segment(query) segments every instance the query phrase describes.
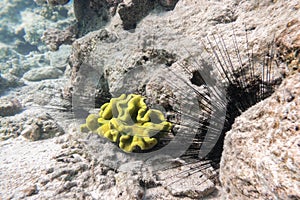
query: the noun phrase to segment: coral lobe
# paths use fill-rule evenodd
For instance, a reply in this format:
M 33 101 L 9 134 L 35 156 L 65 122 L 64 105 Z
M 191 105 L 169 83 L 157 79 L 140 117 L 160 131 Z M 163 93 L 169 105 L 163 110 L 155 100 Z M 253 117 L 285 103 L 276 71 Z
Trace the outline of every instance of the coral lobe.
M 172 128 L 172 124 L 166 121 L 162 112 L 154 109 L 148 109 L 144 101 L 144 97 L 140 95 L 132 94 L 127 95 L 123 94 L 120 97 L 111 99 L 109 103 L 103 104 L 99 113 L 99 117 L 93 114 L 89 115 L 86 120 L 86 124 L 81 125 L 81 131 L 86 132 L 91 131 L 100 135 L 108 139 L 113 142 L 119 143 L 119 147 L 126 152 L 131 152 L 138 149 L 145 150 L 152 149 L 158 142 L 161 137 Z

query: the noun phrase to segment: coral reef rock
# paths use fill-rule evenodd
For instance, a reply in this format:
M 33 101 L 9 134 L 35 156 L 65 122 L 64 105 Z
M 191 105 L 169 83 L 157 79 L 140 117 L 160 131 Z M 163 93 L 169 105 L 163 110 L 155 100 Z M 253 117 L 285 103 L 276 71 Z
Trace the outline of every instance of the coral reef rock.
M 123 26 L 125 30 L 134 29 L 139 21 L 144 17 L 152 10 L 154 9 L 154 1 L 142 0 L 132 0 L 128 1 L 125 1 L 125 3 L 121 4 L 119 9 L 118 12 L 123 23 Z
M 80 96 L 84 96 L 82 109 L 86 105 L 88 97 L 83 94 L 91 94 L 90 99 L 94 100 L 94 96 L 108 100 L 110 96 L 118 96 L 123 93 L 131 93 L 140 94 L 147 97 L 148 103 L 174 109 L 188 104 L 184 111 L 193 111 L 195 118 L 201 116 L 192 105 L 196 105 L 192 100 L 199 100 L 189 94 L 193 94 L 192 88 L 182 84 L 183 80 L 204 94 L 205 90 L 200 90 L 202 84 L 193 81 L 193 69 L 189 69 L 191 73 L 184 72 L 180 67 L 183 62 L 192 63 L 203 58 L 209 61 L 211 54 L 206 57 L 201 54 L 206 51 L 201 42 L 208 46 L 206 38 L 209 37 L 212 42 L 214 35 L 222 49 L 222 44 L 226 44 L 226 52 L 224 56 L 235 57 L 237 43 L 241 60 L 235 59 L 230 60 L 235 68 L 241 61 L 244 66 L 249 66 L 249 59 L 246 55 L 253 52 L 253 59 L 263 61 L 270 44 L 274 44 L 274 38 L 287 28 L 285 23 L 300 17 L 299 2 L 295 0 L 289 1 L 271 1 L 259 2 L 254 0 L 248 1 L 211 1 L 179 0 L 173 10 L 161 9 L 161 3 L 129 0 L 118 4 L 117 14 L 109 18 L 109 23 L 103 23 L 101 28 L 98 23 L 89 20 L 89 27 L 100 27 L 96 30 L 85 35 L 73 43 L 73 50 L 69 60 L 71 68 L 70 84 L 65 87 L 64 96 L 69 99 L 78 100 Z M 115 157 L 122 158 L 118 151 L 111 151 L 104 156 L 105 148 L 113 149 L 106 143 L 97 141 L 94 145 L 94 150 L 98 148 L 100 153 L 96 154 L 99 159 L 107 156 L 104 160 L 109 166 Z M 172 187 L 167 189 L 174 195 L 181 194 L 187 198 L 198 195 L 196 189 L 176 192 Z M 221 168 L 220 170 L 230 181 L 231 173 L 238 172 L 238 167 Z M 253 76 L 261 77 L 262 65 L 254 65 Z M 199 196 L 213 192 L 213 186 L 209 183 L 207 188 L 203 187 Z M 197 123 L 192 125 L 187 121 L 185 125 L 198 130 Z M 90 10 L 77 7 L 77 13 L 84 13 Z M 176 199 L 175 195 L 171 197 L 162 191 L 160 196 L 167 196 L 171 199 Z M 179 130 L 180 133 L 190 133 L 190 130 Z M 238 149 L 233 149 L 227 154 L 238 152 Z M 262 172 L 260 167 L 252 173 Z M 154 188 L 148 188 L 150 192 L 158 190 Z M 269 195 L 277 195 L 275 190 Z M 238 164 L 236 157 L 232 162 Z M 283 176 L 285 171 L 277 173 Z M 157 196 L 148 194 L 152 197 L 157 198 Z M 195 182 L 189 178 L 191 184 Z M 275 66 L 273 70 L 279 70 Z M 245 157 L 245 161 L 251 158 Z
M 276 44 L 280 55 L 282 60 L 286 62 L 288 65 L 288 69 L 289 71 L 285 73 L 288 74 L 295 72 L 298 73 L 300 72 L 300 54 L 298 53 L 300 50 L 300 21 L 296 19 L 294 19 L 287 23 L 286 28 L 280 34 L 277 38 L 276 40 Z
M 0 119 L 0 140 L 5 140 L 11 138 L 15 138 L 21 135 L 26 138 L 32 141 L 51 138 L 64 134 L 64 131 L 55 119 L 54 119 L 47 113 L 42 113 L 46 110 L 33 109 L 29 110 L 26 110 L 21 113 L 17 114 L 14 116 L 8 116 Z
M 52 119 L 50 115 L 45 114 L 38 117 L 29 119 L 26 121 L 26 125 L 24 125 L 24 129 L 21 133 L 22 136 L 32 141 L 36 141 L 36 140 L 52 138 L 63 134 L 64 132 L 62 128 Z
M 286 25 L 283 21 L 287 21 L 292 16 L 296 17 L 300 15 L 298 10 L 293 10 L 290 15 L 279 15 L 282 13 L 287 13 L 287 10 L 292 10 L 296 1 L 290 2 L 284 2 L 280 1 L 267 4 L 258 4 L 254 1 L 246 2 L 242 2 L 238 5 L 233 1 L 227 2 L 226 6 L 219 2 L 193 1 L 183 0 L 178 2 L 173 11 L 162 11 L 155 7 L 154 10 L 137 22 L 134 31 L 124 31 L 122 26 L 123 22 L 119 15 L 115 15 L 110 22 L 105 28 L 92 32 L 77 40 L 73 44 L 73 51 L 70 57 L 70 62 L 72 72 L 70 85 L 66 87 L 64 96 L 70 97 L 75 85 L 80 81 L 86 80 L 86 77 L 80 77 L 84 72 L 85 76 L 90 73 L 88 83 L 102 81 L 98 86 L 99 91 L 104 91 L 112 94 L 120 90 L 122 86 L 125 91 L 134 92 L 142 90 L 143 84 L 134 84 L 129 87 L 123 87 L 124 82 L 129 84 L 130 80 L 138 82 L 139 76 L 144 79 L 150 73 L 150 69 L 153 69 L 153 75 L 156 69 L 171 67 L 177 62 L 187 59 L 191 60 L 191 54 L 196 60 L 201 58 L 201 54 L 204 48 L 200 46 L 204 37 L 211 34 L 217 34 L 221 35 L 223 40 L 226 45 L 229 55 L 236 55 L 233 33 L 241 47 L 250 46 L 255 51 L 254 58 L 256 59 L 263 58 L 268 47 L 268 43 L 274 42 L 270 35 L 278 34 L 285 29 Z M 247 50 L 244 48 L 240 48 L 240 54 L 247 56 Z M 261 72 L 261 66 L 256 66 L 255 72 L 259 76 Z M 138 2 L 132 1 L 136 3 L 127 6 L 142 6 Z M 244 24 L 247 20 L 247 39 Z M 173 73 L 180 76 L 182 73 L 177 70 Z M 266 8 L 272 15 L 266 14 Z M 286 12 L 280 12 L 277 10 L 286 10 Z M 282 20 L 278 21 L 278 14 Z M 127 15 L 133 14 L 128 11 Z M 247 60 L 243 58 L 243 63 Z M 128 81 L 123 81 L 127 77 Z
M 292 20 L 300 18 L 300 5 L 298 0 L 249 1 L 189 0 L 77 0 L 62 6 L 44 6 L 45 0 L 26 1 L 22 0 L 1 0 L 0 5 L 0 41 L 0 84 L 1 95 L 18 98 L 23 107 L 22 112 L 0 118 L 0 199 L 147 199 L 152 200 L 156 199 L 189 200 L 196 198 L 223 199 L 221 195 L 228 199 L 299 199 L 299 77 L 297 69 L 292 73 L 286 73 L 287 78 L 279 90 L 270 98 L 258 104 L 237 119 L 232 131 L 227 134 L 220 173 L 223 188 L 219 189 L 218 181 L 210 178 L 218 176 L 218 170 L 212 169 L 210 164 L 190 166 L 183 159 L 166 157 L 147 157 L 147 163 L 140 159 L 145 153 L 125 153 L 114 144 L 95 134 L 79 132 L 79 127 L 90 113 L 99 113 L 99 108 L 113 97 L 131 93 L 137 94 L 147 97 L 145 101 L 150 108 L 166 111 L 166 119 L 174 124 L 174 135 L 184 135 L 178 143 L 174 142 L 174 150 L 180 149 L 183 145 L 182 140 L 187 134 L 198 131 L 203 127 L 198 127 L 202 114 L 198 103 L 202 100 L 196 97 L 209 95 L 192 64 L 201 59 L 208 62 L 212 56 L 205 54 L 204 43 L 210 51 L 218 42 L 222 50 L 226 46 L 224 56 L 234 58 L 238 46 L 241 59 L 226 60 L 234 66 L 250 66 L 248 54 L 253 52 L 253 60 L 257 61 L 252 76 L 260 77 L 262 66 L 259 61 L 265 60 L 266 50 L 277 41 L 282 59 L 276 60 L 282 68 L 287 67 L 285 62 L 291 61 L 293 70 L 297 65 L 299 58 L 297 41 L 299 24 Z M 36 81 L 26 81 L 27 71 L 36 80 L 52 77 L 59 78 Z M 188 117 L 183 123 L 181 116 L 172 113 L 183 110 Z M 165 169 L 178 162 L 183 163 L 172 172 Z M 79 117 L 75 114 L 76 109 L 85 111 Z M 58 72 L 55 76 L 49 74 L 48 69 Z M 22 76 L 26 85 L 12 89 L 22 84 Z M 206 172 L 205 167 L 211 169 L 212 175 Z M 212 41 L 212 46 L 208 45 L 207 37 Z M 59 3 L 68 2 L 63 0 L 55 0 Z M 45 43 L 53 48 L 51 52 Z M 211 71 L 218 70 L 212 65 Z M 296 42 L 291 44 L 289 38 Z M 78 101 L 83 105 L 77 107 Z M 199 94 L 195 95 L 194 88 Z
M 0 101 L 0 116 L 10 116 L 14 115 L 22 110 L 22 106 L 18 99 L 14 98 L 14 99 L 1 98 Z
M 76 35 L 76 29 L 73 27 L 68 27 L 68 28 L 64 30 L 54 29 L 49 29 L 44 32 L 42 38 L 41 38 L 47 45 L 50 50 L 54 51 L 58 50 L 60 45 L 65 44 L 72 44 L 73 41 L 75 41 Z
M 254 106 L 237 118 L 232 128 L 226 135 L 220 170 L 220 179 L 222 183 L 224 192 L 227 199 L 300 199 L 300 129 L 299 125 L 300 115 L 300 74 L 298 73 L 287 78 L 276 92 L 270 97 Z
M 48 79 L 55 79 L 62 75 L 63 73 L 62 71 L 56 68 L 52 67 L 46 67 L 42 68 L 38 68 L 32 69 L 24 74 L 23 78 L 29 81 L 38 81 Z
M 48 7 L 38 6 L 32 1 L 25 1 L 15 0 L 9 1 L 5 0 L 0 2 L 1 11 L 0 12 L 0 69 L 1 73 L 0 84 L 0 93 L 10 90 L 9 89 L 23 85 L 22 80 L 20 80 L 26 72 L 33 68 L 36 68 L 48 66 L 50 61 L 47 55 L 48 50 L 41 38 L 47 29 L 51 29 L 70 30 L 66 27 L 70 27 L 75 21 L 72 10 L 72 5 L 68 5 L 56 7 Z M 62 41 L 64 42 L 72 40 L 72 36 Z

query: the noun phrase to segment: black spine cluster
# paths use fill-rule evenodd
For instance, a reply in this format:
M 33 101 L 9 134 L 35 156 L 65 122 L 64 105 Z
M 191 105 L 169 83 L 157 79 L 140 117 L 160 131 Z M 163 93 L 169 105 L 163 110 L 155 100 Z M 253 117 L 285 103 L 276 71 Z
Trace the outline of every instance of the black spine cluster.
M 182 68 L 189 74 L 193 75 L 189 82 L 185 81 L 198 96 L 201 102 L 201 107 L 205 116 L 202 118 L 193 118 L 201 125 L 193 143 L 188 150 L 182 157 L 189 164 L 193 164 L 198 163 L 198 165 L 193 165 L 188 172 L 183 172 L 192 174 L 205 169 L 211 166 L 218 170 L 223 148 L 224 140 L 226 132 L 230 130 L 236 118 L 243 112 L 252 106 L 270 96 L 281 81 L 280 77 L 275 76 L 276 68 L 276 53 L 274 47 L 274 42 L 268 45 L 268 49 L 262 60 L 255 59 L 253 51 L 249 46 L 248 38 L 246 32 L 246 44 L 247 42 L 246 58 L 242 56 L 234 32 L 232 41 L 234 48 L 234 54 L 229 54 L 229 50 L 226 45 L 221 35 L 216 36 L 212 35 L 201 42 L 208 56 L 206 57 L 201 57 L 200 61 L 194 60 L 192 63 L 194 71 L 187 64 L 182 64 Z M 219 90 L 218 87 L 209 87 L 206 95 L 197 90 L 197 86 L 208 86 L 202 74 L 209 76 L 217 82 L 212 84 L 225 88 L 225 93 Z M 204 157 L 199 157 L 200 146 L 205 145 L 203 142 L 206 137 L 210 137 L 209 139 L 217 141 L 209 153 Z M 211 114 L 215 111 L 220 109 L 226 110 L 225 122 Z M 215 135 L 211 135 L 207 136 L 207 132 L 209 128 L 215 131 Z M 211 102 L 213 99 L 219 101 L 213 105 Z M 184 111 L 179 111 L 181 115 L 184 115 Z M 221 130 L 217 127 L 223 127 Z M 221 135 L 217 133 L 221 131 Z

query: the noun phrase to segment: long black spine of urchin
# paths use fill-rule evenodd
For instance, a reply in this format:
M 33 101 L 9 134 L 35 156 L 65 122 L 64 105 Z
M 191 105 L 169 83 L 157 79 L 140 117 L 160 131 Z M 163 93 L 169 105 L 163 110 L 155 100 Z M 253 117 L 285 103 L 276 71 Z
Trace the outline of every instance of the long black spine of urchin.
M 198 162 L 200 167 L 192 168 L 190 171 L 182 173 L 195 173 L 196 170 L 200 171 L 211 165 L 218 169 L 224 143 L 225 133 L 230 130 L 235 118 L 250 107 L 271 95 L 274 92 L 275 86 L 279 84 L 274 83 L 274 63 L 276 63 L 274 41 L 268 45 L 268 50 L 265 54 L 261 64 L 254 60 L 253 47 L 250 47 L 246 30 L 246 46 L 247 44 L 246 55 L 247 63 L 242 62 L 241 52 L 238 45 L 235 32 L 233 28 L 233 36 L 232 40 L 236 59 L 238 64 L 234 64 L 224 40 L 221 35 L 208 37 L 206 39 L 207 47 L 204 40 L 201 41 L 203 47 L 210 55 L 208 59 L 201 57 L 200 61 L 194 60 L 193 64 L 195 69 L 202 70 L 210 63 L 212 68 L 214 68 L 218 75 L 218 77 L 221 77 L 220 83 L 226 88 L 226 97 L 218 96 L 214 99 L 220 100 L 217 105 L 221 107 L 226 107 L 226 118 L 222 132 L 215 146 L 205 158 L 199 158 L 199 145 L 192 145 L 182 157 L 183 159 L 187 160 L 187 164 L 193 164 Z M 197 88 L 192 86 L 205 84 L 202 77 L 200 77 L 191 79 L 192 84 L 182 79 L 205 103 L 204 108 L 206 117 L 210 115 L 213 109 L 218 109 L 218 107 L 212 107 L 210 98 L 197 91 Z M 195 136 L 194 144 L 201 144 L 206 136 L 205 134 L 208 128 L 211 124 L 206 121 L 202 121 L 194 117 L 193 120 L 197 120 L 200 124 L 199 134 Z M 221 123 L 215 116 L 210 116 L 211 123 Z M 255 68 L 259 63 L 261 70 L 261 74 L 259 75 L 255 72 Z M 183 64 L 181 68 L 191 75 L 192 72 Z M 185 115 L 183 111 L 177 111 L 183 115 Z M 213 93 L 218 95 L 218 90 Z M 214 140 L 217 139 L 213 137 L 210 139 Z M 188 95 L 183 92 L 182 95 Z

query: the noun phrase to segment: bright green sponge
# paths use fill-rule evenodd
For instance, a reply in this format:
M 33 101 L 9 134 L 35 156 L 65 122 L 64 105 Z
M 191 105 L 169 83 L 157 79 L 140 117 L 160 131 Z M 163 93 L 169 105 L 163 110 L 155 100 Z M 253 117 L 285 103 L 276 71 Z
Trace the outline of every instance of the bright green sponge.
M 152 148 L 157 144 L 159 139 L 164 136 L 167 132 L 171 130 L 172 126 L 171 122 L 167 122 L 162 112 L 154 109 L 148 109 L 144 101 L 145 98 L 140 95 L 132 94 L 127 95 L 123 94 L 120 97 L 111 99 L 109 103 L 102 105 L 98 116 L 93 114 L 89 115 L 86 120 L 86 124 L 81 125 L 81 131 L 86 132 L 91 131 L 100 135 L 118 144 L 121 149 L 126 152 L 132 152 L 138 147 L 142 150 L 147 150 Z

